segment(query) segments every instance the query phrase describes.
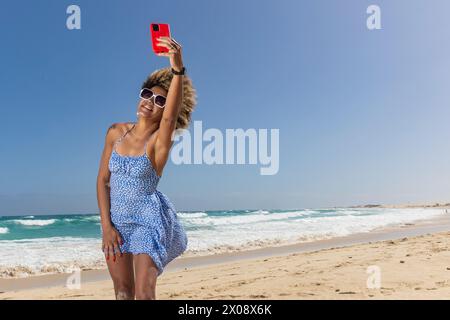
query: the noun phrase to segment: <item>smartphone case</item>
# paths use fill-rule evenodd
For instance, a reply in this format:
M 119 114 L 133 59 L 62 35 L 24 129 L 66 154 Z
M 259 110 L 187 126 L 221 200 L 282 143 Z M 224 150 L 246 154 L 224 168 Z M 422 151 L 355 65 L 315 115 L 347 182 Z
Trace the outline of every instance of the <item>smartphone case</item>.
M 150 30 L 152 46 L 154 52 L 157 53 L 165 53 L 169 52 L 169 49 L 165 47 L 159 46 L 157 46 L 157 38 L 163 36 L 170 37 L 170 29 L 169 24 L 159 23 L 151 23 L 150 26 Z M 155 31 L 153 27 L 154 25 L 158 25 L 159 30 Z

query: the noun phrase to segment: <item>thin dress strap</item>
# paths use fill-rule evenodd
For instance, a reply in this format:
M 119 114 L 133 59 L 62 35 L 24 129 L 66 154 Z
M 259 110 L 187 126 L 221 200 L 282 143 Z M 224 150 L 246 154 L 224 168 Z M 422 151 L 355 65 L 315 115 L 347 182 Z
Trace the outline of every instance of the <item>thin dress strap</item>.
M 134 128 L 136 124 L 132 124 L 134 125 L 124 133 L 121 137 L 117 139 L 114 145 L 114 150 L 117 145 L 118 144 L 122 141 L 125 136 Z
M 144 145 L 144 149 L 143 154 L 144 155 L 147 157 L 148 157 L 147 154 L 147 146 L 150 139 L 152 135 L 150 135 L 150 136 L 146 141 Z

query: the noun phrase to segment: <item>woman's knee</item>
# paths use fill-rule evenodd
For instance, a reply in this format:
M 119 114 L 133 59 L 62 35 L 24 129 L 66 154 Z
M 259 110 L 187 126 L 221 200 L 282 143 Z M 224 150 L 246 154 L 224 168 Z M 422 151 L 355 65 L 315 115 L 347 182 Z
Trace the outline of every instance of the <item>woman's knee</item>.
M 155 295 L 156 287 L 156 278 L 154 279 L 152 278 L 148 279 L 148 278 L 143 281 L 139 282 L 136 283 L 136 299 L 139 300 L 151 300 L 156 299 Z
M 135 295 L 135 291 L 132 285 L 128 283 L 125 283 L 120 282 L 116 283 L 116 299 L 119 300 L 133 300 Z

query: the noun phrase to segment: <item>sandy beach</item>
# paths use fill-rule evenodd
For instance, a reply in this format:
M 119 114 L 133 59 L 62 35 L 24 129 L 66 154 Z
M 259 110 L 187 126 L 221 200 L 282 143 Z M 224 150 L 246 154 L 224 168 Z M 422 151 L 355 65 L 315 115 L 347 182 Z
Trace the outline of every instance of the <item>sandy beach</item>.
M 446 299 L 450 298 L 450 219 L 445 216 L 438 219 L 400 226 L 362 234 L 310 243 L 276 247 L 231 254 L 179 259 L 170 264 L 165 273 L 159 278 L 157 288 L 157 299 Z M 66 287 L 68 274 L 50 275 L 20 279 L 0 279 L 0 299 L 114 299 L 112 283 L 106 270 L 81 271 L 81 285 L 79 289 Z M 374 279 L 373 269 L 379 271 Z

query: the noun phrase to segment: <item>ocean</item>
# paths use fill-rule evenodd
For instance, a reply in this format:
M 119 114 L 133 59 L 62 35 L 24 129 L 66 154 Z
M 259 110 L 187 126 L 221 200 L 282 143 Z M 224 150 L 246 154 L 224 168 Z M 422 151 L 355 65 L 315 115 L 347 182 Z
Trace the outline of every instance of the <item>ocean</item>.
M 444 210 L 428 208 L 389 209 L 383 208 L 333 208 L 329 209 L 266 210 L 237 210 L 213 211 L 178 212 L 178 216 L 186 230 L 188 237 L 188 248 L 184 256 L 202 255 L 253 249 L 262 247 L 313 241 L 364 232 L 387 226 L 398 225 L 435 217 L 444 214 Z M 84 215 L 49 215 L 5 216 L 0 217 L 0 278 L 25 277 L 32 275 L 65 272 L 72 272 L 74 268 L 89 269 L 97 269 L 106 267 L 101 248 L 100 218 L 98 214 L 88 214 Z

